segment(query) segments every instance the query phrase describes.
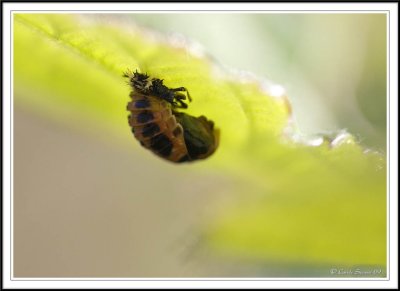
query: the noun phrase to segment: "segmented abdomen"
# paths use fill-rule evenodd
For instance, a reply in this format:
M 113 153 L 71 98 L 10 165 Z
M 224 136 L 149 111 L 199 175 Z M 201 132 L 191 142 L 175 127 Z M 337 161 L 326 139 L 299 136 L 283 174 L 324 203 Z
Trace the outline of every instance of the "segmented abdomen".
M 130 96 L 132 100 L 127 104 L 127 110 L 131 113 L 128 118 L 131 127 L 135 137 L 144 147 L 149 149 L 161 157 L 176 162 L 182 161 L 188 158 L 188 152 L 185 144 L 182 126 L 177 121 L 171 110 L 171 105 L 167 102 L 159 98 L 150 95 L 144 95 L 137 92 L 131 92 Z

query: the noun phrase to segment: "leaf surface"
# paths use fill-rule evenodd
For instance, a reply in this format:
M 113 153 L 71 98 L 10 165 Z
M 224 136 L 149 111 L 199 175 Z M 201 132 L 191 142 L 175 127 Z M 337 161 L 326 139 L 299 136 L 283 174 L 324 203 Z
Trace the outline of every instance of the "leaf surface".
M 272 87 L 263 81 L 230 74 L 218 67 L 206 55 L 193 53 L 193 46 L 179 39 L 169 39 L 137 27 L 125 26 L 118 22 L 100 20 L 94 16 L 63 14 L 14 14 L 14 84 L 15 102 L 52 118 L 97 132 L 131 142 L 132 137 L 127 124 L 126 106 L 130 90 L 122 76 L 125 71 L 137 69 L 164 80 L 167 87 L 187 87 L 193 99 L 188 112 L 194 116 L 203 115 L 212 120 L 221 131 L 220 145 L 216 153 L 204 162 L 194 163 L 193 168 L 218 169 L 238 179 L 237 191 L 231 194 L 235 202 L 229 204 L 207 225 L 206 238 L 210 246 L 228 255 L 267 260 L 353 265 L 357 264 L 386 265 L 386 168 L 384 155 L 363 150 L 350 134 L 344 132 L 301 142 L 295 141 L 296 134 L 290 124 L 290 106 L 285 96 L 272 96 Z

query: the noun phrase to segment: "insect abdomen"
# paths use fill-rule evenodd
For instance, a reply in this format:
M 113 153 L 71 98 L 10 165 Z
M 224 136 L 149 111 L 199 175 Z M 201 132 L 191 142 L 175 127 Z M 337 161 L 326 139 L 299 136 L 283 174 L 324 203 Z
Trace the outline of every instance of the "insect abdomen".
M 129 116 L 129 123 L 136 139 L 138 139 L 142 146 L 149 149 L 161 157 L 174 162 L 177 162 L 183 159 L 187 156 L 187 150 L 184 139 L 182 126 L 176 122 L 176 117 L 172 114 L 170 106 L 167 102 L 151 95 L 144 95 L 137 92 L 132 92 L 130 95 L 132 101 L 128 103 L 127 110 L 131 112 Z

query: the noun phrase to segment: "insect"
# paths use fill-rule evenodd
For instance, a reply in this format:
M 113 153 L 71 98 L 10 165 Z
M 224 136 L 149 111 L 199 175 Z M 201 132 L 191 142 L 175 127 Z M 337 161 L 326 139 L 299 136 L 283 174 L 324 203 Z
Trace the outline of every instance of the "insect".
M 188 108 L 187 102 L 192 100 L 188 91 L 185 87 L 169 88 L 163 84 L 163 80 L 135 71 L 135 72 L 126 72 L 123 76 L 129 78 L 129 83 L 133 90 L 130 94 L 131 100 L 127 106 L 127 110 L 131 113 L 128 117 L 129 124 L 135 137 L 145 148 L 149 149 L 159 156 L 172 162 L 179 163 L 197 160 L 206 158 L 215 152 L 219 142 L 219 130 L 215 129 L 213 121 L 209 120 L 204 116 L 195 117 L 177 110 Z

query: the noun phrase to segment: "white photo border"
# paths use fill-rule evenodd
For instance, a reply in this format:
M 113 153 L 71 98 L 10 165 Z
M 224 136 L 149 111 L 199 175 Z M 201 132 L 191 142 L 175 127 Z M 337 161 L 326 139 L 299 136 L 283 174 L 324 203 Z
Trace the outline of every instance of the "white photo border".
M 3 231 L 3 288 L 10 288 L 193 288 L 327 288 L 398 288 L 398 177 L 398 51 L 398 2 L 362 3 L 239 3 L 80 3 L 6 3 L 2 2 L 3 22 L 3 97 L 2 102 L 3 124 Z M 387 258 L 387 278 L 206 278 L 202 279 L 196 278 L 82 278 L 13 278 L 12 247 L 13 227 L 12 223 L 13 191 L 13 64 L 13 27 L 12 19 L 15 12 L 21 13 L 25 12 L 34 13 L 48 12 L 61 13 L 168 13 L 186 13 L 190 12 L 203 13 L 311 13 L 386 13 L 388 26 L 387 33 L 387 77 L 387 183 L 388 187 L 387 212 L 388 225 L 387 230 L 388 239 Z

